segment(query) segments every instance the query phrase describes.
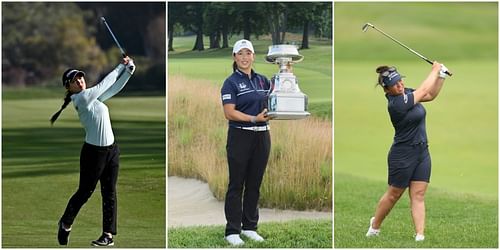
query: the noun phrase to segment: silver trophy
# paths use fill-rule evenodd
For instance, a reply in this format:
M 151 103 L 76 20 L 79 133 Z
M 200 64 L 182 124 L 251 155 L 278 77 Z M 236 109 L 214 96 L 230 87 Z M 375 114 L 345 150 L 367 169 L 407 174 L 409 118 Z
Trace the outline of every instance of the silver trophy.
M 293 45 L 271 45 L 265 59 L 267 62 L 279 65 L 279 73 L 274 76 L 271 81 L 274 86 L 272 93 L 268 96 L 268 116 L 274 119 L 283 120 L 292 120 L 307 118 L 310 114 L 307 110 L 307 106 L 308 100 L 307 95 L 301 92 L 298 85 L 298 81 L 292 71 L 292 64 L 297 63 L 302 61 L 304 57 L 298 53 L 297 47 Z

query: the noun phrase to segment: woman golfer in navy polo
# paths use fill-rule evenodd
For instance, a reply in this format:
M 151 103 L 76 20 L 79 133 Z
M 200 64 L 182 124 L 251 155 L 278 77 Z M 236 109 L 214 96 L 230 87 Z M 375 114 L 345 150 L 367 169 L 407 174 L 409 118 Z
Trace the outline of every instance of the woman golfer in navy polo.
M 119 168 L 119 157 L 120 151 L 114 137 L 111 125 L 108 108 L 103 102 L 115 95 L 123 88 L 135 70 L 135 65 L 129 57 L 125 57 L 122 62 L 99 83 L 91 88 L 87 88 L 84 76 L 85 72 L 75 69 L 69 69 L 64 72 L 62 78 L 63 85 L 67 91 L 64 103 L 59 111 L 51 117 L 51 123 L 54 123 L 60 114 L 72 100 L 86 134 L 80 157 L 80 175 L 78 189 L 70 199 L 58 225 L 58 242 L 62 245 L 67 245 L 72 225 L 79 211 L 93 193 L 98 181 L 101 185 L 102 205 L 102 235 L 96 240 L 92 241 L 93 246 L 114 246 L 113 237 L 116 233 L 117 209 L 116 186 Z
M 405 88 L 402 77 L 394 67 L 381 66 L 376 69 L 378 75 L 378 84 L 383 87 L 388 103 L 388 110 L 395 132 L 394 140 L 388 155 L 388 189 L 380 199 L 374 215 L 370 220 L 370 225 L 366 237 L 379 236 L 381 223 L 408 187 L 411 203 L 411 211 L 416 233 L 415 241 L 424 241 L 425 215 L 425 208 L 424 197 L 430 179 L 431 169 L 431 160 L 428 149 L 425 120 L 426 112 L 421 102 L 428 102 L 434 100 L 438 95 L 444 83 L 447 69 L 444 65 L 434 62 L 430 73 L 417 89 Z
M 225 116 L 229 124 L 226 149 L 229 168 L 229 182 L 225 200 L 225 214 L 227 222 L 225 233 L 225 240 L 233 246 L 245 243 L 240 237 L 240 233 L 252 240 L 259 241 L 265 240 L 256 232 L 259 217 L 258 210 L 259 191 L 268 160 L 271 146 L 268 121 L 269 119 L 266 114 L 267 99 L 270 89 L 270 83 L 267 78 L 254 72 L 252 68 L 255 57 L 253 46 L 249 40 L 238 40 L 233 47 L 233 72 L 225 81 L 221 90 L 221 97 Z

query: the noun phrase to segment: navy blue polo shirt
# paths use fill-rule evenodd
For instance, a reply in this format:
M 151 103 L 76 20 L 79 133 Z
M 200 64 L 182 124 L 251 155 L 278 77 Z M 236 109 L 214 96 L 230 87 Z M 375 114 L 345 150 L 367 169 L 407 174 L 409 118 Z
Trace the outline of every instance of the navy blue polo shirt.
M 414 97 L 413 93 L 414 89 L 405 88 L 403 95 L 393 96 L 386 94 L 386 98 L 388 99 L 388 111 L 390 115 L 391 121 L 395 130 L 394 142 L 393 144 L 405 143 L 410 144 L 427 143 L 427 137 L 425 123 L 426 111 L 421 103 L 414 104 Z
M 267 103 L 270 87 L 270 82 L 265 76 L 255 73 L 252 69 L 251 73 L 251 77 L 244 73 L 238 70 L 237 70 L 225 80 L 221 90 L 221 99 L 223 104 L 235 104 L 235 109 L 246 114 L 254 116 L 258 115 L 265 108 L 267 108 Z M 267 122 L 258 122 L 254 124 L 250 122 L 233 121 L 229 120 L 229 126 L 234 127 L 241 127 L 264 126 L 268 124 Z

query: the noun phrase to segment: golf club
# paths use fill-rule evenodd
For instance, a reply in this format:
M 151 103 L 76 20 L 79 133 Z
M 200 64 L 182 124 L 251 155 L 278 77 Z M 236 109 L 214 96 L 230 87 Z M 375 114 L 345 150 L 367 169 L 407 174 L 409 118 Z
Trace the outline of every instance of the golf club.
M 365 32 L 367 31 L 369 27 L 370 27 L 376 30 L 385 36 L 392 40 L 398 44 L 416 55 L 425 61 L 432 65 L 433 63 L 433 62 L 424 56 L 412 49 L 407 46 L 391 36 L 383 31 L 374 26 L 373 24 L 369 23 L 365 23 L 362 28 L 362 31 Z M 452 76 L 452 73 L 448 71 L 445 72 L 445 73 L 450 76 Z
M 101 19 L 107 28 L 109 32 L 114 40 L 116 44 L 120 50 L 122 54 L 122 55 L 125 59 L 126 55 L 126 54 L 124 50 L 119 43 L 117 39 L 112 31 L 110 27 L 106 21 L 107 20 L 103 17 L 101 17 Z

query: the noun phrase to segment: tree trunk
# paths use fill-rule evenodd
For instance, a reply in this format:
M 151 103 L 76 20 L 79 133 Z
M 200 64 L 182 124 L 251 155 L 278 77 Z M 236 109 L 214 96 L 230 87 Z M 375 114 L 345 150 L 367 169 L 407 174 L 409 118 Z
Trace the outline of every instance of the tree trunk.
M 196 38 L 195 44 L 192 50 L 196 50 L 200 51 L 204 50 L 203 33 L 204 33 L 203 30 L 204 22 L 203 15 L 200 14 L 200 15 L 197 16 L 195 21 L 194 23 L 196 30 L 197 37 Z M 201 13 L 201 9 L 200 12 Z
M 268 21 L 269 28 L 271 32 L 272 44 L 274 45 L 279 44 L 279 30 L 276 24 L 275 16 L 274 14 L 276 13 L 271 13 L 271 15 L 268 15 L 267 19 Z
M 303 33 L 302 40 L 301 49 L 309 49 L 309 20 L 305 20 L 304 22 Z
M 194 51 L 195 50 L 201 51 L 204 50 L 203 39 L 203 31 L 201 27 L 198 27 L 196 40 L 195 43 L 195 44 L 192 50 Z
M 287 25 L 287 20 L 288 14 L 287 16 L 287 11 L 285 11 L 282 16 L 283 17 L 282 22 L 277 22 L 282 24 L 280 28 L 282 33 L 281 34 L 281 39 L 280 43 L 282 44 L 285 43 L 285 37 Z
M 213 33 L 209 35 L 210 43 L 210 49 L 215 49 L 220 48 L 220 41 L 219 36 L 220 38 L 220 32 L 218 31 Z
M 228 48 L 229 46 L 228 36 L 228 32 L 227 25 L 223 25 L 222 34 L 222 48 Z
M 247 40 L 250 40 L 251 30 L 251 25 L 250 20 L 251 20 L 250 16 L 250 12 L 248 11 L 244 11 L 246 12 L 243 12 L 244 25 L 243 34 L 243 38 Z
M 215 40 L 216 40 L 214 32 L 213 34 L 212 32 L 209 36 L 209 48 L 211 49 L 215 47 Z
M 216 33 L 215 38 L 215 48 L 219 48 L 221 47 L 220 44 L 221 31 L 219 29 Z
M 173 46 L 173 39 L 174 29 L 174 25 L 170 23 L 169 22 L 168 35 L 168 51 L 174 51 Z

